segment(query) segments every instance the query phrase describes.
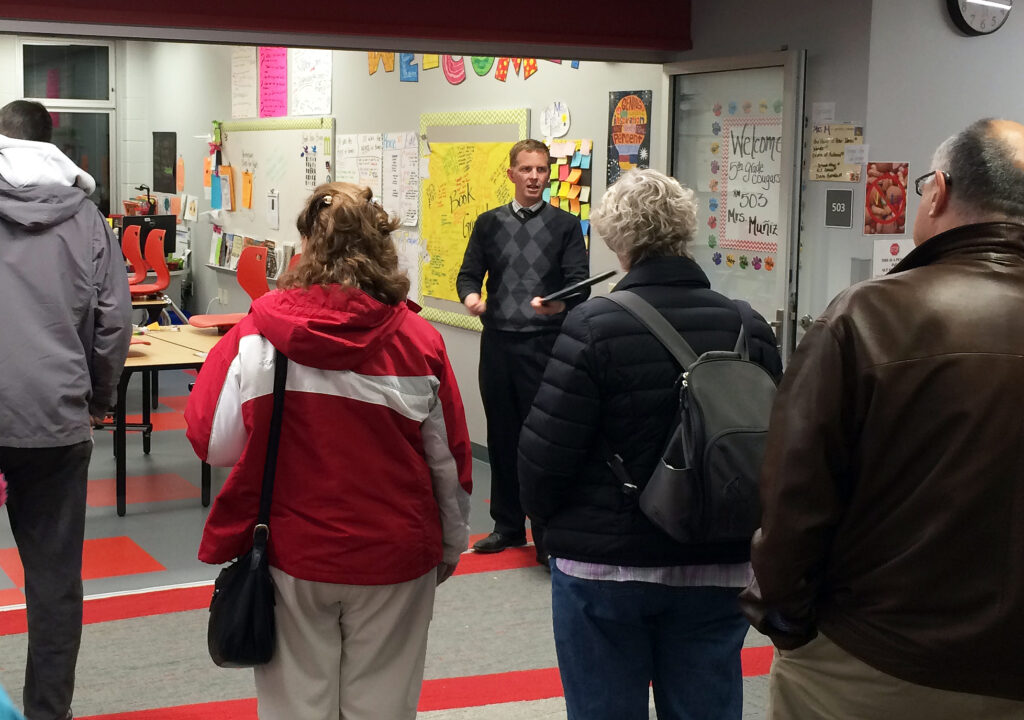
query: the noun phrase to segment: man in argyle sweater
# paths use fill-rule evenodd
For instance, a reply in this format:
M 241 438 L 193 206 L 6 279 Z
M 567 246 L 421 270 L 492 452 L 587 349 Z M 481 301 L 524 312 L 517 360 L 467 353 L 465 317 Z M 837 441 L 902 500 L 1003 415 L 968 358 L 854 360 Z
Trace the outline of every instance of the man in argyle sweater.
M 516 462 L 519 433 L 537 390 L 554 342 L 567 309 L 587 299 L 589 289 L 565 301 L 541 302 L 541 297 L 586 278 L 589 273 L 588 253 L 577 218 L 544 202 L 542 195 L 550 176 L 550 158 L 547 146 L 536 140 L 522 140 L 511 148 L 508 176 L 516 188 L 513 202 L 482 213 L 475 223 L 457 280 L 457 293 L 469 312 L 482 320 L 479 374 L 480 392 L 487 420 L 487 440 L 491 472 L 491 511 L 495 531 L 474 545 L 475 552 L 490 553 L 525 544 L 525 516 L 520 504 Z M 538 562 L 547 565 L 547 556 L 543 549 L 543 529 L 532 524 Z M 481 288 L 486 274 L 487 300 L 481 298 Z

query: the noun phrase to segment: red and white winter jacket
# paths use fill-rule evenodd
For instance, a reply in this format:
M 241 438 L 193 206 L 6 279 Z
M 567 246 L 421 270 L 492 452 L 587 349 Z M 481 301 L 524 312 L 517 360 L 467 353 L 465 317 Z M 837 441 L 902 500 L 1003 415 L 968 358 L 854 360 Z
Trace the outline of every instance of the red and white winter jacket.
M 366 585 L 393 584 L 418 578 L 442 561 L 454 565 L 468 545 L 469 496 L 472 488 L 470 446 L 463 405 L 441 336 L 430 324 L 403 305 L 387 306 L 356 289 L 338 286 L 274 291 L 253 302 L 251 312 L 214 347 L 200 372 L 185 413 L 189 439 L 199 456 L 212 465 L 234 466 L 210 511 L 199 550 L 200 561 L 219 565 L 244 553 L 250 546 L 259 503 L 272 405 L 275 347 L 289 358 L 280 444 L 270 517 L 269 563 L 294 577 L 314 581 Z

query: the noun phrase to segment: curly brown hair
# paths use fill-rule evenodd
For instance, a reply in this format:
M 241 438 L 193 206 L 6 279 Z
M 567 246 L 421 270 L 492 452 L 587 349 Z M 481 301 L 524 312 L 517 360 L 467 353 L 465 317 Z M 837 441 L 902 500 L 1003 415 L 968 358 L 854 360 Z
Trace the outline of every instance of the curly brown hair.
M 336 284 L 357 287 L 385 304 L 394 305 L 406 300 L 410 285 L 408 277 L 398 266 L 398 254 L 390 234 L 399 224 L 398 220 L 392 219 L 382 207 L 373 201 L 372 191 L 368 188 L 344 182 L 334 182 L 318 186 L 297 218 L 296 227 L 304 242 L 303 252 L 294 267 L 282 274 L 277 283 L 279 288 L 306 288 L 316 285 L 326 286 Z

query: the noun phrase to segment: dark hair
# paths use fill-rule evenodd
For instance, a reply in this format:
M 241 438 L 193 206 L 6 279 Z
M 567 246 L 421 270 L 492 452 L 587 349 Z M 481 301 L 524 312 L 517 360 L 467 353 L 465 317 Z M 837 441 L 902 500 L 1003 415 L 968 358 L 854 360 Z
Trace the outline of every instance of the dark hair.
M 547 157 L 550 163 L 550 152 L 548 147 L 543 142 L 533 139 L 526 139 L 517 142 L 510 150 L 510 167 L 516 167 L 518 164 L 518 155 L 522 152 L 543 152 Z
M 24 100 L 16 100 L 0 108 L 0 134 L 16 139 L 46 142 L 51 142 L 53 125 L 51 115 L 43 105 L 37 102 Z
M 951 179 L 950 196 L 964 211 L 985 214 L 994 214 L 1024 222 L 1024 169 L 1015 162 L 1015 149 L 995 133 L 991 117 L 976 122 L 943 144 L 937 152 L 935 162 L 942 162 L 945 166 L 933 168 L 946 171 Z
M 298 216 L 295 226 L 305 242 L 300 259 L 293 268 L 282 274 L 277 284 L 280 288 L 307 288 L 313 285 L 341 284 L 359 288 L 385 304 L 394 305 L 406 300 L 410 286 L 408 276 L 398 268 L 398 254 L 390 234 L 399 224 L 397 220 L 392 220 L 381 206 L 372 201 L 372 192 L 369 188 L 343 182 L 335 182 L 318 186 Z

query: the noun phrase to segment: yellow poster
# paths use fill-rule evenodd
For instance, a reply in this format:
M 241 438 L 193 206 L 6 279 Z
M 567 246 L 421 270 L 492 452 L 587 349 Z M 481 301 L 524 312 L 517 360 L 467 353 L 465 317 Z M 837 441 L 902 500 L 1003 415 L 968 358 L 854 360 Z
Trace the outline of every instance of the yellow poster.
M 430 142 L 429 175 L 422 182 L 422 233 L 430 261 L 423 269 L 423 295 L 458 302 L 456 280 L 473 226 L 479 214 L 512 201 L 515 189 L 506 174 L 512 142 L 488 143 L 440 143 Z

